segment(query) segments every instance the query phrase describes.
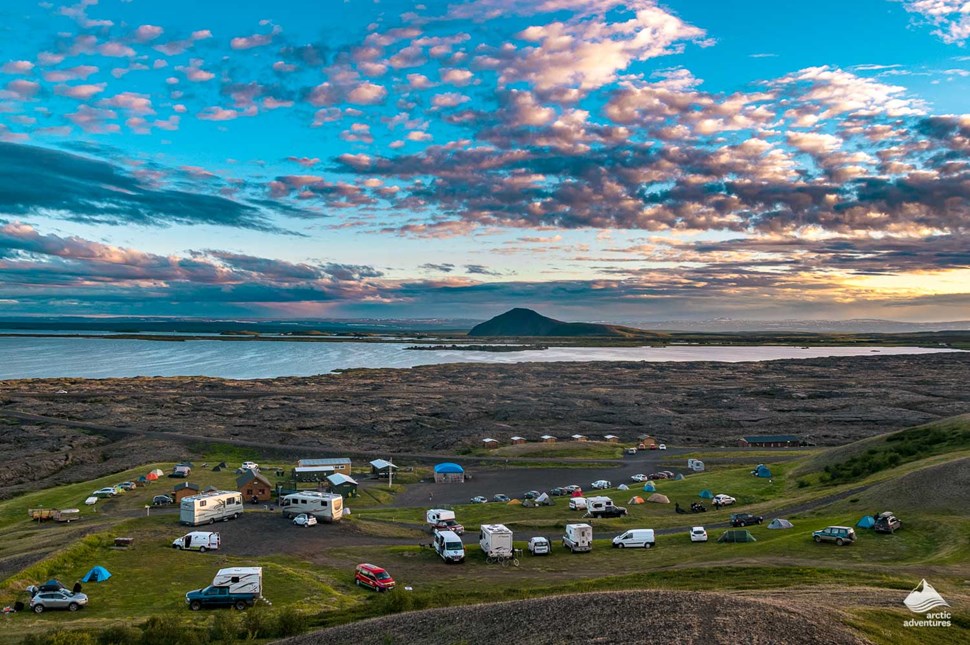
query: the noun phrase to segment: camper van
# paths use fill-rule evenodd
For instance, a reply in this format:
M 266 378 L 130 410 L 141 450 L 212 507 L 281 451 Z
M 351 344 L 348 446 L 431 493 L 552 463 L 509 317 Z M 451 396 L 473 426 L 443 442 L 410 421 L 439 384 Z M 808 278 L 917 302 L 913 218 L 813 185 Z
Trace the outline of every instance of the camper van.
M 698 459 L 690 458 L 692 459 L 688 459 L 688 469 L 695 472 L 702 472 L 706 469 L 703 461 Z
M 232 607 L 239 609 L 244 609 L 248 606 L 253 606 L 262 593 L 262 567 L 233 567 L 219 570 L 214 577 L 211 585 L 205 588 L 191 591 L 186 594 L 186 602 L 191 610 L 197 611 L 203 608 Z
M 650 548 L 655 546 L 655 537 L 654 530 L 650 529 L 631 529 L 613 538 L 612 545 L 615 548 Z
M 491 525 L 487 524 L 483 524 L 480 528 L 480 547 L 485 554 L 490 557 L 509 557 L 513 555 L 513 532 L 504 525 L 500 524 Z
M 186 525 L 193 526 L 238 518 L 243 511 L 242 495 L 237 491 L 214 491 L 183 498 L 180 507 L 180 522 Z
M 173 541 L 172 547 L 181 550 L 195 550 L 203 553 L 209 550 L 217 550 L 221 543 L 220 534 L 216 532 L 193 531 Z
M 464 531 L 463 526 L 456 521 L 456 517 L 454 511 L 443 509 L 431 509 L 426 512 L 426 521 L 432 531 L 436 529 L 452 531 L 461 536 Z
M 603 517 L 620 517 L 627 514 L 627 510 L 623 507 L 615 506 L 611 498 L 603 496 L 591 497 L 587 499 L 587 516 L 602 518 Z
M 464 561 L 465 557 L 465 553 L 461 539 L 454 531 L 434 529 L 433 547 L 437 554 L 447 563 L 455 562 L 460 563 Z
M 573 553 L 591 551 L 592 545 L 592 527 L 588 524 L 567 524 L 565 527 L 565 533 L 562 539 L 562 545 Z
M 312 491 L 304 491 L 284 496 L 281 501 L 282 514 L 286 518 L 292 518 L 302 513 L 312 514 L 319 520 L 330 522 L 339 521 L 343 515 L 343 499 L 341 495 L 337 494 Z

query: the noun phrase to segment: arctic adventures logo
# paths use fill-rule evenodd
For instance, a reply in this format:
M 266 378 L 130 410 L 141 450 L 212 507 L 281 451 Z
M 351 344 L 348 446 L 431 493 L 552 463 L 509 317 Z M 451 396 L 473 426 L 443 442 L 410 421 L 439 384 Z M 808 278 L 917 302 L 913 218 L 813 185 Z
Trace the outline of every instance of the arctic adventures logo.
M 951 614 L 947 611 L 932 613 L 931 610 L 941 607 L 949 607 L 949 605 L 930 583 L 923 579 L 920 583 L 907 597 L 903 602 L 912 612 L 925 615 L 924 619 L 910 619 L 903 622 L 904 627 L 951 627 Z

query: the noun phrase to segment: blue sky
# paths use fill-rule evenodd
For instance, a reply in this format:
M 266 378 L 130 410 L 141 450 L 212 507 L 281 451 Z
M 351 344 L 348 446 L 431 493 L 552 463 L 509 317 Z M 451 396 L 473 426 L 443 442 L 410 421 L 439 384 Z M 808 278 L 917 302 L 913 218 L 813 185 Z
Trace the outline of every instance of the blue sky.
M 560 317 L 607 319 L 875 317 L 909 320 L 965 319 L 970 297 L 970 165 L 970 50 L 970 6 L 958 0 L 821 1 L 808 8 L 781 2 L 559 0 L 454 2 L 172 2 L 84 0 L 75 3 L 7 1 L 0 10 L 0 316 L 46 314 L 271 317 L 486 317 L 512 306 L 531 306 Z

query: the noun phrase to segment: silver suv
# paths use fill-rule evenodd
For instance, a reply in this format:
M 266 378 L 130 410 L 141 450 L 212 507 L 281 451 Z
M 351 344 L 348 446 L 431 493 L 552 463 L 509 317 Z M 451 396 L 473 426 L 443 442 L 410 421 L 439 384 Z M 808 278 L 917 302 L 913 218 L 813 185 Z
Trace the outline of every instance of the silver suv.
M 30 601 L 30 607 L 34 612 L 38 614 L 51 609 L 65 609 L 74 612 L 88 604 L 88 598 L 86 594 L 82 593 L 72 593 L 67 590 L 60 590 L 56 591 L 43 591 L 36 594 Z
M 853 528 L 841 526 L 829 526 L 828 528 L 813 532 L 813 538 L 816 543 L 820 543 L 824 541 L 833 542 L 839 546 L 853 543 L 856 539 L 856 535 Z

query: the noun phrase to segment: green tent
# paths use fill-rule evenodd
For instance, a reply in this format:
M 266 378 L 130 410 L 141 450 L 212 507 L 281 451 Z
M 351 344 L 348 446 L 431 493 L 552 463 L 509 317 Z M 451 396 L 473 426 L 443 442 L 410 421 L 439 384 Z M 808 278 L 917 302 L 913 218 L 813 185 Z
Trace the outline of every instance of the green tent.
M 747 530 L 743 529 L 732 529 L 724 532 L 717 540 L 720 543 L 756 542 L 756 538 Z
M 708 499 L 712 499 L 714 495 L 713 494 L 709 489 L 704 489 L 699 493 L 699 497 L 701 498 Z

